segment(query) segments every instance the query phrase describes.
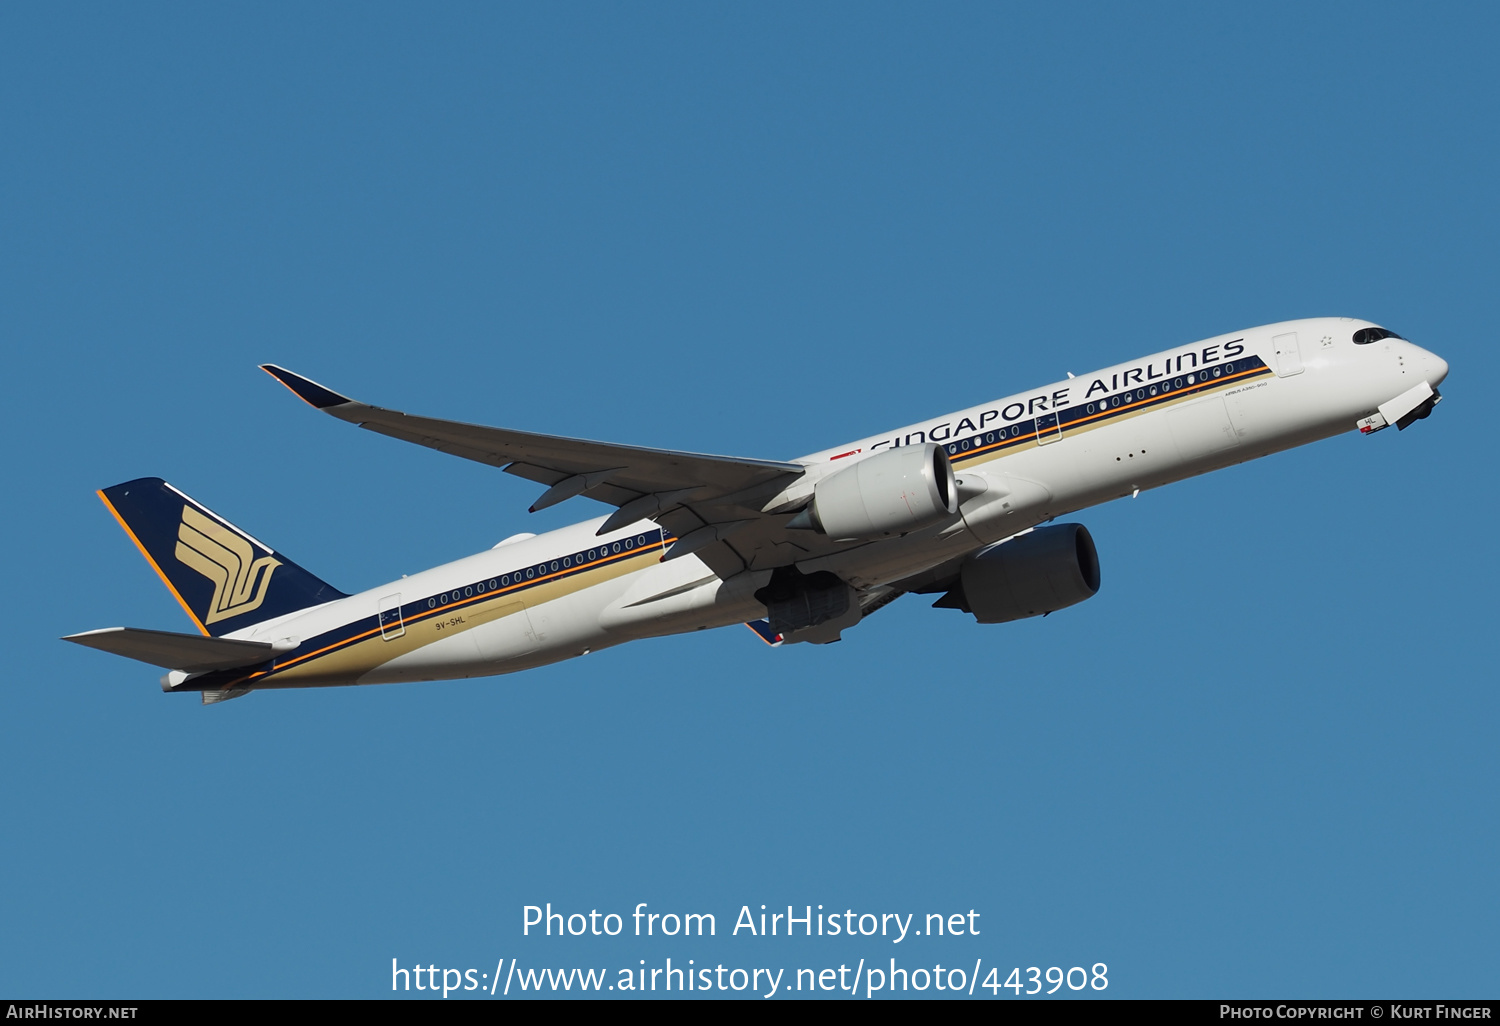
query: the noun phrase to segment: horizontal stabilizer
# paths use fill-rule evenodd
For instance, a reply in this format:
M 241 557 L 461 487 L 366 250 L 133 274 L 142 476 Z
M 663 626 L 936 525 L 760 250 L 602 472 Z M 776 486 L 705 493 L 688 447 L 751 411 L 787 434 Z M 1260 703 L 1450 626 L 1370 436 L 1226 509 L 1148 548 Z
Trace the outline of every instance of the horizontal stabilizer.
M 296 647 L 292 642 L 265 643 L 132 628 L 117 627 L 91 631 L 62 638 L 68 641 L 160 667 L 192 673 L 257 665 L 265 662 L 278 653 Z

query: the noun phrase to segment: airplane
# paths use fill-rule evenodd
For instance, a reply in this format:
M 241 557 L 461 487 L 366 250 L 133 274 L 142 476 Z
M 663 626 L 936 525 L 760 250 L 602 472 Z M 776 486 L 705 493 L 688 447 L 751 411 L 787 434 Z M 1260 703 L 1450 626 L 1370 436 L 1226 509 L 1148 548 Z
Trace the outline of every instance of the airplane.
M 316 410 L 375 432 L 497 467 L 544 487 L 532 512 L 581 495 L 615 507 L 611 514 L 542 534 L 517 534 L 483 552 L 355 594 L 343 593 L 159 478 L 142 478 L 100 490 L 99 496 L 192 619 L 200 634 L 114 627 L 62 639 L 165 668 L 163 691 L 199 693 L 207 705 L 270 689 L 427 681 L 506 674 L 587 654 L 631 640 L 746 623 L 767 645 L 827 644 L 904 593 L 936 595 L 935 607 L 962 610 L 984 625 L 1049 614 L 1092 597 L 1100 587 L 1099 555 L 1086 526 L 1054 521 L 1078 510 L 1341 433 L 1408 427 L 1436 407 L 1449 366 L 1442 358 L 1367 320 L 1320 318 L 1284 322 L 1219 336 L 786 461 L 717 456 L 567 438 L 421 417 L 358 402 L 274 364 L 262 368 Z

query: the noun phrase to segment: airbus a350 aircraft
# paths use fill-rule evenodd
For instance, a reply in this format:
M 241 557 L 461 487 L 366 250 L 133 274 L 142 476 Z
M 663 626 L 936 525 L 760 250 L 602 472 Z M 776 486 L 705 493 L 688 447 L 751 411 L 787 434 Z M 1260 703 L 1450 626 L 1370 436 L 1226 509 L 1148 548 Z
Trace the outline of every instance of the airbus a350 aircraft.
M 263 367 L 314 408 L 367 429 L 491 465 L 545 486 L 532 511 L 581 495 L 618 507 L 610 515 L 539 535 L 519 534 L 484 552 L 348 596 L 159 479 L 143 477 L 98 493 L 201 631 L 199 635 L 113 627 L 64 639 L 166 668 L 163 690 L 199 692 L 205 705 L 264 689 L 422 681 L 501 674 L 547 664 L 634 639 L 747 623 L 769 644 L 829 642 L 903 593 L 939 594 L 935 606 L 962 610 L 986 625 L 1045 614 L 1092 597 L 1101 583 L 1096 549 L 1082 524 L 1045 524 L 1069 512 L 1350 430 L 1402 429 L 1430 414 L 1449 368 L 1443 359 L 1366 320 L 1323 318 L 1285 322 L 1209 339 L 785 462 L 705 455 L 566 438 L 424 418 L 359 403 L 278 366 Z

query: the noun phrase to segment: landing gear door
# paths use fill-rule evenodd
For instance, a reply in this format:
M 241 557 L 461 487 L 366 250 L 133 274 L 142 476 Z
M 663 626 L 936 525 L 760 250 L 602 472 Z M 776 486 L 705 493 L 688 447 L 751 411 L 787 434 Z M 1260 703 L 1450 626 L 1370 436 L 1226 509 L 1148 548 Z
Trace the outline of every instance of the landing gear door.
M 405 628 L 401 605 L 401 595 L 398 593 L 381 599 L 379 604 L 378 621 L 382 638 L 387 641 L 394 640 L 405 635 Z
M 1291 376 L 1302 373 L 1304 369 L 1296 332 L 1275 336 L 1273 340 L 1277 363 L 1277 374 L 1282 377 Z

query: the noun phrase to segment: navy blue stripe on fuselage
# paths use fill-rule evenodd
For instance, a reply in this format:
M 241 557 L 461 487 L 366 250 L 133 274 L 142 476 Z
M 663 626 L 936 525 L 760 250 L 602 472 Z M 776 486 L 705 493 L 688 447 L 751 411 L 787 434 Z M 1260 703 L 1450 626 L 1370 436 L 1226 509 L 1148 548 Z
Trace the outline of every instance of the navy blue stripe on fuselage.
M 501 597 L 514 595 L 614 565 L 631 558 L 662 550 L 672 539 L 659 528 L 496 575 L 401 604 L 401 621 L 389 620 L 385 625 L 387 631 L 410 626 Z M 259 668 L 247 674 L 245 669 L 217 671 L 194 678 L 194 688 L 220 689 L 237 682 L 260 681 L 274 674 L 382 634 L 381 614 L 378 610 L 374 615 L 349 622 L 308 640 L 291 653 L 278 658 L 273 668 Z
M 942 443 L 953 464 L 997 453 L 1038 439 L 1038 432 L 1067 434 L 1068 430 L 1101 423 L 1271 373 L 1270 369 L 1259 356 L 1247 356 L 1211 367 L 1103 396 L 1094 401 Z
M 459 609 L 485 599 L 531 589 L 545 583 L 551 583 L 663 547 L 665 532 L 658 528 L 641 534 L 549 560 L 508 573 L 478 581 L 403 605 L 402 609 L 415 608 L 416 614 L 406 617 L 405 622 L 410 623 Z

